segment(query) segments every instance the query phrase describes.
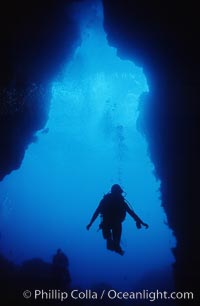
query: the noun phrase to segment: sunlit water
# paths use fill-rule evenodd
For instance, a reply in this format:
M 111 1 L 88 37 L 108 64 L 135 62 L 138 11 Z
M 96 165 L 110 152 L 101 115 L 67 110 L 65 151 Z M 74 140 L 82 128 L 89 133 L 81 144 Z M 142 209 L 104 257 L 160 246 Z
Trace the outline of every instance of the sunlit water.
M 80 10 L 76 6 L 77 17 L 82 28 L 82 40 L 71 59 L 52 85 L 52 98 L 48 121 L 44 131 L 38 132 L 38 141 L 29 146 L 20 169 L 7 176 L 0 185 L 1 251 L 16 263 L 37 256 L 49 261 L 59 246 L 69 257 L 71 274 L 74 285 L 90 286 L 94 283 L 106 283 L 121 288 L 132 288 L 152 274 L 159 278 L 160 270 L 169 269 L 173 259 L 170 249 L 175 242 L 171 232 L 166 225 L 166 218 L 159 199 L 159 183 L 153 175 L 154 168 L 147 153 L 147 143 L 136 128 L 139 98 L 142 93 L 149 90 L 142 68 L 137 67 L 130 61 L 120 59 L 115 49 L 108 44 L 103 27 L 102 7 L 94 5 Z M 137 230 L 134 221 L 128 215 L 123 225 L 122 246 L 125 252 L 123 256 L 107 251 L 101 232 L 97 232 L 99 220 L 95 222 L 88 233 L 86 227 L 103 194 L 108 192 L 113 183 L 120 183 L 127 193 L 126 199 L 132 204 L 135 211 L 150 227 L 146 229 Z

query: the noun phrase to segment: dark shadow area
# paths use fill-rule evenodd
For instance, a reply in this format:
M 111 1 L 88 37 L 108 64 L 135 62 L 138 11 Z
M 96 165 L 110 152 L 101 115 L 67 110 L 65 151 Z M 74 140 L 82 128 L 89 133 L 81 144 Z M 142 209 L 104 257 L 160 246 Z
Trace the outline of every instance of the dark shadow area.
M 51 263 L 48 263 L 39 258 L 35 258 L 24 262 L 20 265 L 14 264 L 1 255 L 0 258 L 0 274 L 1 296 L 1 300 L 3 300 L 5 305 L 25 305 L 29 304 L 34 305 L 47 304 L 49 303 L 54 305 L 53 300 L 49 301 L 40 299 L 40 297 L 38 294 L 38 299 L 34 301 L 33 297 L 29 299 L 23 297 L 23 292 L 27 292 L 28 289 L 32 293 L 36 290 L 43 290 L 46 292 L 51 293 L 53 290 L 58 292 L 62 290 L 69 290 L 71 280 L 69 271 L 68 266 L 68 260 L 64 262 L 61 255 L 57 253 L 54 257 Z M 29 293 L 26 293 L 28 297 Z M 55 261 L 55 256 L 57 258 Z M 54 300 L 54 301 L 56 305 L 56 301 Z
M 125 58 L 133 59 L 145 68 L 145 74 L 149 82 L 150 94 L 141 101 L 140 117 L 138 124 L 140 129 L 145 135 L 148 141 L 151 158 L 155 166 L 157 175 L 162 181 L 161 187 L 162 203 L 168 217 L 169 225 L 173 230 L 177 239 L 177 247 L 173 250 L 177 261 L 174 266 L 174 273 L 177 290 L 194 290 L 199 297 L 200 266 L 199 261 L 200 255 L 198 247 L 200 241 L 198 228 L 200 209 L 199 204 L 199 192 L 198 187 L 200 167 L 200 141 L 199 132 L 200 128 L 199 83 L 199 56 L 200 52 L 198 43 L 199 31 L 199 23 L 198 10 L 196 2 L 184 3 L 164 1 L 160 2 L 134 1 L 127 0 L 123 1 L 108 1 L 104 0 L 105 12 L 105 26 L 110 43 L 118 48 L 119 55 Z
M 138 283 L 138 287 L 131 291 L 127 291 L 127 295 L 122 298 L 122 294 L 126 291 L 119 291 L 108 284 L 102 283 L 91 285 L 91 288 L 85 289 L 78 286 L 74 287 L 71 284 L 72 280 L 70 274 L 70 266 L 67 256 L 59 249 L 52 258 L 52 262 L 46 262 L 39 258 L 35 258 L 26 261 L 19 265 L 14 264 L 1 255 L 0 258 L 0 285 L 1 301 L 3 301 L 5 306 L 16 305 L 63 305 L 65 302 L 68 305 L 106 305 L 110 306 L 121 305 L 128 305 L 145 306 L 154 304 L 155 305 L 160 305 L 161 299 L 156 300 L 152 294 L 148 299 L 146 295 L 150 292 L 156 292 L 157 289 L 161 292 L 168 290 L 165 283 L 161 277 L 162 273 L 167 274 L 166 271 L 160 271 L 160 276 L 153 273 L 148 275 Z M 128 293 L 130 297 L 132 293 L 138 292 L 138 298 L 128 298 Z M 163 305 L 175 305 L 170 301 L 162 300 Z M 102 301 L 100 297 L 103 291 L 105 292 Z M 158 288 L 158 279 L 162 280 Z M 145 286 L 149 289 L 144 291 Z
M 25 151 L 30 143 L 35 140 L 34 133 L 43 127 L 48 117 L 49 103 L 51 95 L 49 85 L 50 82 L 61 69 L 61 65 L 67 60 L 73 51 L 75 42 L 77 43 L 79 31 L 69 15 L 69 8 L 73 0 L 61 1 L 52 0 L 48 1 L 35 1 L 25 2 L 20 0 L 15 3 L 9 1 L 1 5 L 0 10 L 0 23 L 1 39 L 0 62 L 1 69 L 0 86 L 0 180 L 11 171 L 20 167 Z
M 148 141 L 151 158 L 155 166 L 157 175 L 162 182 L 161 187 L 162 203 L 168 217 L 169 225 L 174 231 L 177 241 L 177 247 L 173 251 L 177 260 L 174 266 L 174 276 L 177 290 L 194 291 L 198 296 L 200 279 L 199 222 L 200 208 L 199 203 L 200 141 L 199 133 L 200 127 L 200 110 L 199 101 L 200 95 L 199 60 L 200 48 L 198 43 L 200 23 L 197 2 L 184 3 L 164 1 L 159 3 L 155 2 L 124 0 L 104 0 L 105 27 L 110 43 L 117 48 L 121 57 L 130 59 L 144 67 L 151 93 L 141 99 L 141 107 L 138 125 Z M 1 46 L 0 108 L 0 179 L 20 166 L 26 149 L 31 142 L 35 140 L 34 135 L 37 130 L 43 127 L 48 115 L 48 98 L 49 94 L 48 83 L 59 70 L 60 66 L 70 55 L 78 38 L 78 30 L 67 14 L 68 7 L 72 1 L 57 0 L 45 1 L 30 1 L 26 3 L 19 1 L 15 3 L 8 2 L 1 4 L 0 14 Z M 50 266 L 39 259 L 25 264 L 20 269 L 1 256 L 1 278 L 2 288 L 4 292 L 11 286 L 16 292 L 29 277 L 26 269 L 43 271 L 45 276 L 35 280 L 48 288 Z M 18 283 L 19 276 L 25 275 Z M 190 305 L 188 300 L 185 305 Z M 33 278 L 31 273 L 31 283 Z

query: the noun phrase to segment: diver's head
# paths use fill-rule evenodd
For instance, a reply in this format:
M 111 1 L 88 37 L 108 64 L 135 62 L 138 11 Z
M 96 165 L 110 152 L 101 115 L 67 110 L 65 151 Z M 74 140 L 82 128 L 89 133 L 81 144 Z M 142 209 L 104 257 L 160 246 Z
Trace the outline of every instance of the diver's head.
M 123 189 L 121 188 L 119 184 L 114 184 L 111 188 L 111 193 L 117 195 L 121 195 L 123 193 Z

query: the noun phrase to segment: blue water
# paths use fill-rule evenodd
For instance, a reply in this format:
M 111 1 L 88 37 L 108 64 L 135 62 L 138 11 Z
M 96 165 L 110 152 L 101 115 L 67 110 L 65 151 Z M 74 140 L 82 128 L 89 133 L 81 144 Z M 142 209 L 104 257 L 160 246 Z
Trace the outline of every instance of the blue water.
M 161 279 L 169 277 L 171 282 L 171 265 L 174 260 L 170 249 L 176 244 L 171 231 L 167 226 L 167 218 L 161 206 L 159 189 L 160 183 L 154 176 L 154 167 L 149 158 L 147 142 L 137 130 L 138 106 L 141 94 L 150 90 L 142 68 L 135 66 L 133 62 L 120 59 L 117 55 L 117 50 L 109 45 L 103 26 L 103 16 L 101 5 L 83 6 L 79 4 L 74 11 L 81 30 L 81 41 L 70 60 L 51 84 L 52 96 L 48 122 L 44 130 L 37 133 L 38 141 L 29 146 L 20 169 L 11 173 L 0 185 L 0 199 L 1 251 L 10 259 L 18 263 L 37 256 L 49 261 L 59 246 L 69 257 L 71 275 L 74 286 L 78 285 L 87 288 L 96 283 L 106 283 L 117 288 L 132 289 L 142 282 L 146 283 L 150 279 Z M 86 231 L 86 226 L 103 195 L 108 192 L 113 183 L 120 183 L 127 194 L 126 198 L 132 205 L 135 211 L 150 227 L 146 229 L 137 230 L 134 222 L 129 215 L 123 224 L 122 247 L 125 251 L 124 257 L 107 250 L 101 232 L 97 232 L 99 220 L 94 223 L 90 231 Z M 168 276 L 161 275 L 161 272 L 168 270 Z

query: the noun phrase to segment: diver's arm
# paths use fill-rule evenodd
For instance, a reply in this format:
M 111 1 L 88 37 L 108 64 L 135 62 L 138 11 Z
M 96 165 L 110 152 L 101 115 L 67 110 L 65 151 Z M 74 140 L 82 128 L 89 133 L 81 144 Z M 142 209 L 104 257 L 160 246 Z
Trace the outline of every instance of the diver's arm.
M 130 215 L 136 222 L 136 225 L 138 229 L 141 228 L 141 224 L 142 225 L 147 228 L 148 228 L 148 224 L 144 223 L 136 214 L 131 208 L 130 210 L 130 207 L 126 204 L 128 203 L 125 203 L 126 207 L 126 210 Z
M 91 226 L 98 216 L 100 212 L 100 205 L 99 205 L 93 215 L 90 222 L 87 226 L 87 228 L 86 226 L 87 230 L 89 230 Z

